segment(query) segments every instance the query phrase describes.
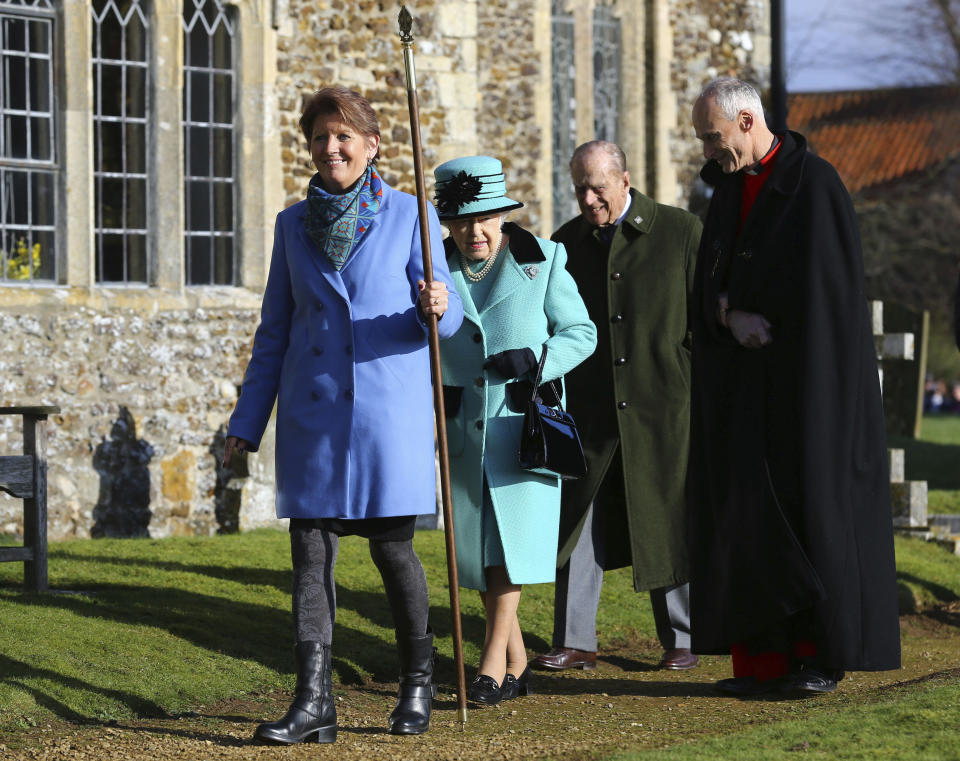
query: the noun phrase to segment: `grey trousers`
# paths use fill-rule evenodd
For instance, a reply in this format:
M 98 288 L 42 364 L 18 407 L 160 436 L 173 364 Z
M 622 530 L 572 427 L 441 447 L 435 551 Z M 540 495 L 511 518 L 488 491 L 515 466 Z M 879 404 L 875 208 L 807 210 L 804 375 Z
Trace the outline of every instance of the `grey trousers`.
M 598 648 L 596 628 L 596 616 L 601 594 L 605 553 L 603 525 L 591 503 L 581 534 L 567 563 L 557 573 L 555 589 L 555 615 L 553 646 L 595 652 Z M 689 583 L 649 590 L 658 637 L 663 649 L 690 648 Z

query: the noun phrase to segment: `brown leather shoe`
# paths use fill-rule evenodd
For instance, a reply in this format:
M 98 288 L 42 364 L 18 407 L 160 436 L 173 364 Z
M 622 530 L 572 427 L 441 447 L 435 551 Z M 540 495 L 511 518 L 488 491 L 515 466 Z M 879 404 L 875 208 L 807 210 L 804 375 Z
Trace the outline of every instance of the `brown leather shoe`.
M 531 665 L 535 668 L 558 671 L 573 668 L 579 668 L 585 670 L 596 670 L 596 663 L 597 653 L 570 648 L 554 647 L 550 652 L 537 656 L 531 661 Z
M 685 670 L 694 668 L 699 664 L 699 659 L 697 655 L 693 654 L 689 648 L 677 648 L 666 650 L 662 656 L 659 664 L 659 668 L 673 670 Z

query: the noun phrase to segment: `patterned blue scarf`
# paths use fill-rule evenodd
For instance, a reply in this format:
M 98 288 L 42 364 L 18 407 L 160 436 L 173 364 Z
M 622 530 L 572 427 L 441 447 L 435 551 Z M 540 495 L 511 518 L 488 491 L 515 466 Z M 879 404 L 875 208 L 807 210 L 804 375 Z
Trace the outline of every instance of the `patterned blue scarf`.
M 363 236 L 377 212 L 382 201 L 382 179 L 371 164 L 352 190 L 344 194 L 331 194 L 325 191 L 320 184 L 319 173 L 312 178 L 307 193 L 307 210 L 305 222 L 306 232 L 325 254 L 338 271 L 344 266 L 355 246 Z

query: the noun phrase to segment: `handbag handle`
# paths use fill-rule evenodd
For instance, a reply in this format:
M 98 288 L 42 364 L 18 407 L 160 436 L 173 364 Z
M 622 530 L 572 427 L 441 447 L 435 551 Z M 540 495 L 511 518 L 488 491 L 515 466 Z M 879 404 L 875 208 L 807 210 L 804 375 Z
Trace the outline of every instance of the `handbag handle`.
M 536 375 L 532 388 L 532 393 L 531 402 L 536 403 L 539 398 L 539 389 L 547 355 L 547 345 L 543 344 Z M 557 391 L 557 395 L 558 399 L 557 404 L 560 410 L 563 411 L 563 406 L 562 401 L 559 397 L 561 392 Z

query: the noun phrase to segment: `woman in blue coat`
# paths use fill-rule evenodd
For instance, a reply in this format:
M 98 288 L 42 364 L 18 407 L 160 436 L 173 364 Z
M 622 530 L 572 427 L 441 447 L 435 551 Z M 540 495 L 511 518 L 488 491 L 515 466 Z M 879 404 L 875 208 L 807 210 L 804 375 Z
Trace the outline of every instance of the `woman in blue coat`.
M 425 573 L 411 545 L 417 515 L 435 512 L 435 479 L 432 398 L 425 315 L 438 315 L 440 338 L 454 334 L 462 322 L 462 308 L 445 263 L 438 261 L 431 285 L 424 283 L 416 198 L 388 187 L 376 170 L 380 139 L 377 118 L 369 102 L 351 90 L 323 88 L 307 101 L 299 123 L 318 173 L 310 181 L 307 198 L 278 214 L 270 270 L 251 358 L 229 426 L 224 461 L 227 465 L 233 451 L 256 451 L 276 402 L 276 502 L 278 518 L 289 518 L 293 568 L 293 607 L 298 675 L 295 701 L 283 719 L 259 725 L 255 735 L 265 741 L 289 744 L 307 739 L 333 743 L 337 730 L 331 687 L 330 651 L 335 613 L 334 568 L 340 535 L 359 535 L 369 539 L 371 555 L 381 574 L 395 623 L 400 659 L 400 694 L 388 725 L 394 734 L 418 734 L 428 730 L 432 695 L 433 639 L 427 623 L 428 603 Z M 436 217 L 430 227 L 436 250 L 442 245 Z
M 529 671 L 517 612 L 522 584 L 554 582 L 560 508 L 559 480 L 520 469 L 517 461 L 525 401 L 531 398 L 532 384 L 543 347 L 548 349 L 542 380 L 560 378 L 589 356 L 596 347 L 596 330 L 568 271 L 564 246 L 538 238 L 513 223 L 503 224 L 505 213 L 523 205 L 507 198 L 500 160 L 479 155 L 452 160 L 435 169 L 438 214 L 452 234 L 444 241 L 449 267 L 464 310 L 464 322 L 456 334 L 441 345 L 459 578 L 461 585 L 480 590 L 486 610 L 486 634 L 478 672 L 467 692 L 472 701 L 490 705 L 529 692 Z

